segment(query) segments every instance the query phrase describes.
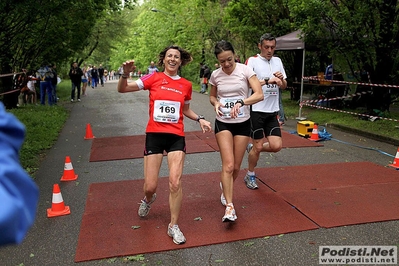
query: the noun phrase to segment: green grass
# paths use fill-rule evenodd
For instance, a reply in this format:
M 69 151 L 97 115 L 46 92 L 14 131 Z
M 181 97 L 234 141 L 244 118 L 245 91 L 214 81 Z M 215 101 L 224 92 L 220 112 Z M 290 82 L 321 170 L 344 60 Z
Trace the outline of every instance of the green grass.
M 70 88 L 70 81 L 62 81 L 57 87 L 57 93 L 60 100 L 57 105 L 51 107 L 47 105 L 43 106 L 39 105 L 34 105 L 28 104 L 8 111 L 16 116 L 26 127 L 26 135 L 25 140 L 20 152 L 20 158 L 21 164 L 26 171 L 33 177 L 40 164 L 42 158 L 46 151 L 52 147 L 57 139 L 69 115 L 69 113 L 67 109 L 63 107 L 63 104 L 69 100 Z

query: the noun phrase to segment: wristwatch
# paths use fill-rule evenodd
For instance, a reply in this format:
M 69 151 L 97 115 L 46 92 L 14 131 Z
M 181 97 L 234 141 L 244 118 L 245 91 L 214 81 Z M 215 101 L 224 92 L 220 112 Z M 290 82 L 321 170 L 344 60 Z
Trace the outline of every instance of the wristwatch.
M 202 115 L 198 115 L 197 119 L 195 120 L 198 122 L 200 121 L 198 120 L 204 119 L 206 118 Z
M 269 83 L 268 83 L 270 78 L 268 77 L 264 79 L 265 83 L 265 85 L 269 85 Z
M 240 100 L 237 100 L 235 104 L 240 103 L 241 105 L 241 107 L 245 105 L 244 100 L 242 99 L 238 99 Z

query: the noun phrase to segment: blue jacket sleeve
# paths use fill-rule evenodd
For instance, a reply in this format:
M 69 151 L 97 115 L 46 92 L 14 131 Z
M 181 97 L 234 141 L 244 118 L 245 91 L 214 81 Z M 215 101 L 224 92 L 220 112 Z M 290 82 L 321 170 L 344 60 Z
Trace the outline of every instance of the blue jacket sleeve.
M 25 135 L 25 127 L 15 116 L 10 113 L 6 112 L 2 103 L 0 103 L 0 245 L 9 244 L 18 244 L 22 242 L 28 230 L 32 225 L 36 215 L 39 193 L 38 187 L 32 179 L 20 165 L 19 156 L 19 151 L 23 143 Z

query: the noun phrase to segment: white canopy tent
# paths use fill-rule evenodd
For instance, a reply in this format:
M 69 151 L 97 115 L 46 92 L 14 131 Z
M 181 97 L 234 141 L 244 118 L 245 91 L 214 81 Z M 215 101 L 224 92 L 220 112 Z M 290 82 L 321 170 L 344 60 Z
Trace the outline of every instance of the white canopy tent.
M 282 36 L 276 38 L 277 42 L 276 49 L 278 51 L 291 50 L 301 50 L 303 51 L 301 79 L 300 98 L 300 102 L 302 102 L 303 98 L 303 78 L 304 74 L 305 58 L 305 44 L 300 38 L 301 34 L 302 34 L 300 30 L 297 30 L 286 35 Z M 303 120 L 306 118 L 301 117 L 301 110 L 302 108 L 300 106 L 299 113 L 299 117 L 296 118 L 299 120 Z

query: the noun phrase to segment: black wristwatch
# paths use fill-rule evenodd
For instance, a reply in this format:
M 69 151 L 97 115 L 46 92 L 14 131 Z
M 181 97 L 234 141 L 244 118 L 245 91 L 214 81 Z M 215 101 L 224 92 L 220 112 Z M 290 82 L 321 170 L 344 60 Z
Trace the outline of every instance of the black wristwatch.
M 200 121 L 198 120 L 204 119 L 206 118 L 202 115 L 198 115 L 197 119 L 195 120 L 198 122 Z
M 269 83 L 268 83 L 270 78 L 268 77 L 264 79 L 265 83 L 265 85 L 269 85 Z
M 235 104 L 240 103 L 241 105 L 241 107 L 245 105 L 244 100 L 242 99 L 238 99 L 240 100 L 237 100 Z

